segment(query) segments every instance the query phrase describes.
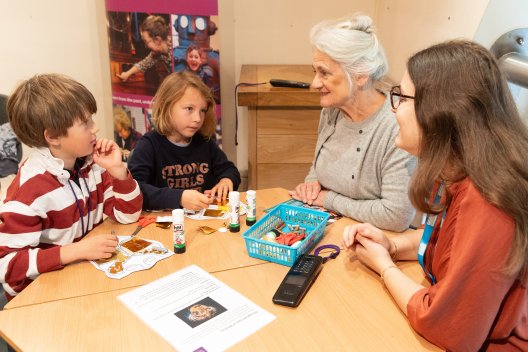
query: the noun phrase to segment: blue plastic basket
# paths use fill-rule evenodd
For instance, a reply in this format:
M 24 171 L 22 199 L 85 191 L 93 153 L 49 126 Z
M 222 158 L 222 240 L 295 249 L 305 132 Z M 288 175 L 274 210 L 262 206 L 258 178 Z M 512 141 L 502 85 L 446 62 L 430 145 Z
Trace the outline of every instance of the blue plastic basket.
M 243 233 L 243 236 L 249 256 L 278 263 L 287 266 L 292 266 L 299 256 L 310 251 L 314 246 L 322 237 L 324 233 L 326 222 L 330 216 L 328 213 L 301 207 L 282 204 L 273 209 L 250 228 Z M 306 229 L 306 237 L 298 248 L 293 248 L 289 246 L 267 241 L 261 239 L 265 234 L 278 226 L 283 221 L 286 225 L 282 232 L 289 232 L 294 224 Z

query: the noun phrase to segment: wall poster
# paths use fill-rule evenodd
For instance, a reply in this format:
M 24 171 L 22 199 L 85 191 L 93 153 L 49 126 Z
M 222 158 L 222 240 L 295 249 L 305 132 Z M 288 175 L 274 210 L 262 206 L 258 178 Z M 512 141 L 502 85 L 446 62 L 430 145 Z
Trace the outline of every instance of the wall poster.
M 196 73 L 211 89 L 216 102 L 216 111 L 218 120 L 216 137 L 217 143 L 221 145 L 221 123 L 218 31 L 218 0 L 168 0 L 106 0 L 108 42 L 109 46 L 115 140 L 122 148 L 126 159 L 140 136 L 152 129 L 150 104 L 159 86 L 165 77 L 171 73 L 186 70 Z

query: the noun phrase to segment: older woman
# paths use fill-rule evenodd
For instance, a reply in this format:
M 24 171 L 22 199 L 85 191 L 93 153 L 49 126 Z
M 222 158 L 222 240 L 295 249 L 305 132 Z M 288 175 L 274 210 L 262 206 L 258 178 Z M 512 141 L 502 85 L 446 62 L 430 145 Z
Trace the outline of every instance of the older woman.
M 391 110 L 388 96 L 374 86 L 387 73 L 388 67 L 383 50 L 371 26 L 371 19 L 366 16 L 356 16 L 345 19 L 322 22 L 313 27 L 310 35 L 313 48 L 313 66 L 316 74 L 311 86 L 320 91 L 320 104 L 322 108 L 314 160 L 304 183 L 299 184 L 291 194 L 293 198 L 311 205 L 317 205 L 363 222 L 368 222 L 385 229 L 399 231 L 407 229 L 415 214 L 407 195 L 410 176 L 414 168 L 415 160 L 411 155 L 395 147 L 395 139 L 398 133 L 398 126 Z

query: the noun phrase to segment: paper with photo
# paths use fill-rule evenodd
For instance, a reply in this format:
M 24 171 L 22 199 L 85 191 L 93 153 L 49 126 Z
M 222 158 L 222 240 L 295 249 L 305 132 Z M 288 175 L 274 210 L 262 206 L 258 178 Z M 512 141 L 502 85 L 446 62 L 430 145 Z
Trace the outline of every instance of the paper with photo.
M 192 265 L 172 274 L 141 287 L 128 292 L 118 297 L 125 305 L 151 328 L 179 351 L 223 351 L 255 332 L 275 319 L 273 315 L 258 306 L 196 265 Z

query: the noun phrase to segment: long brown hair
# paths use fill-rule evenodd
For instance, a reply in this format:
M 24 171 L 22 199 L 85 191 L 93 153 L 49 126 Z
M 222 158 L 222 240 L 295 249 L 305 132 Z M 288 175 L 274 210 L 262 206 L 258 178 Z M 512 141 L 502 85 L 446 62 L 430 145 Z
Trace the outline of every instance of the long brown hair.
M 190 72 L 184 71 L 171 74 L 164 79 L 153 99 L 152 108 L 152 116 L 155 128 L 159 133 L 165 136 L 170 135 L 173 131 L 173 125 L 171 119 L 170 112 L 173 105 L 183 97 L 187 88 L 191 87 L 197 89 L 202 95 L 206 101 L 207 105 L 207 109 L 204 122 L 202 126 L 198 131 L 205 139 L 211 139 L 215 134 L 217 122 L 215 107 L 215 102 L 209 87 L 203 83 L 199 76 Z
M 409 59 L 406 67 L 415 86 L 415 108 L 417 120 L 422 132 L 419 157 L 420 161 L 410 188 L 410 199 L 417 208 L 428 213 L 438 213 L 449 204 L 450 199 L 441 207 L 434 207 L 429 200 L 435 181 L 440 178 L 449 183 L 469 177 L 486 200 L 512 217 L 515 222 L 515 237 L 505 269 L 506 273 L 516 275 L 526 281 L 528 265 L 528 160 L 526 156 L 528 149 L 528 130 L 520 118 L 507 84 L 492 54 L 483 47 L 473 42 L 458 40 L 439 44 L 419 52 Z

